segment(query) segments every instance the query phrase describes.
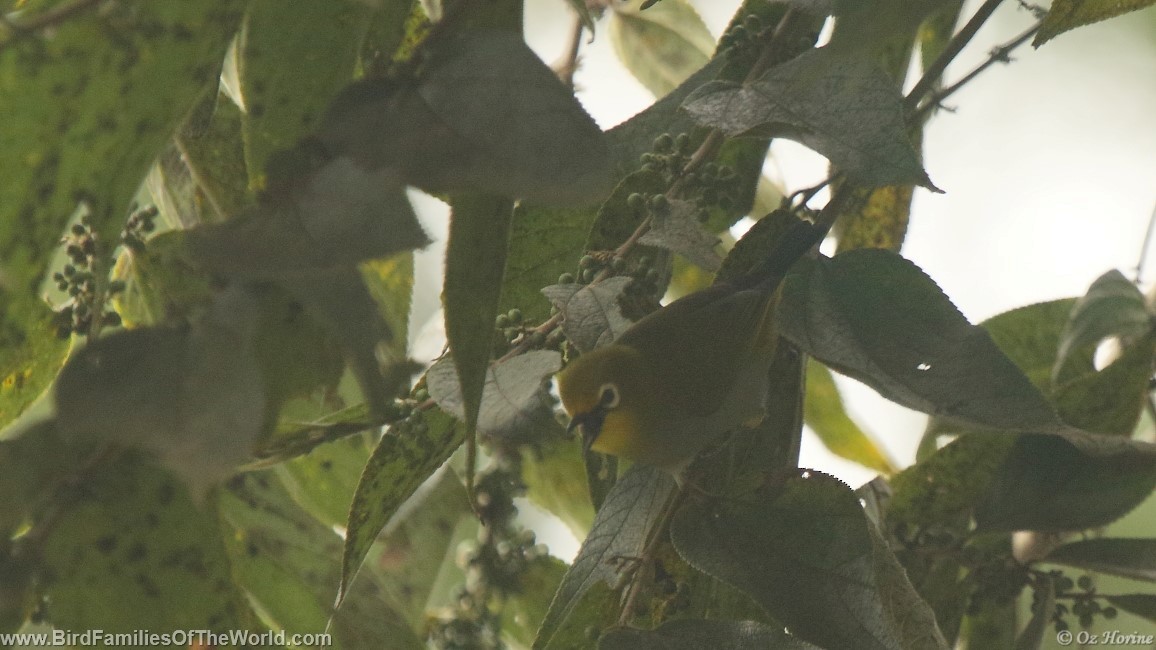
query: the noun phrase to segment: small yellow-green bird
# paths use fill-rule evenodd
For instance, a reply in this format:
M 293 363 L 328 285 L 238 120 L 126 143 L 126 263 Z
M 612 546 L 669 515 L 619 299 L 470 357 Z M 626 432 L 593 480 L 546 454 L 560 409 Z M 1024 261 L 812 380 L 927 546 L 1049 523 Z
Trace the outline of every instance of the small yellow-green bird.
M 580 355 L 556 377 L 563 406 L 571 417 L 570 430 L 580 429 L 585 448 L 654 466 L 678 476 L 702 450 L 741 426 L 755 426 L 765 417 L 769 367 L 775 354 L 778 336 L 773 325 L 777 289 L 787 269 L 822 236 L 814 225 L 799 221 L 784 234 L 772 255 L 751 273 L 683 297 L 639 320 L 613 343 Z

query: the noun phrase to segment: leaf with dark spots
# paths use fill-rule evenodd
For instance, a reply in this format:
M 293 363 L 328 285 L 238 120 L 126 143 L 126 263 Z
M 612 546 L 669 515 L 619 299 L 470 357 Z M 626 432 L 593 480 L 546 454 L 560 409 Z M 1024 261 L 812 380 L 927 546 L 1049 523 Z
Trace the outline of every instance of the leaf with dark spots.
M 660 210 L 653 214 L 651 228 L 638 240 L 643 244 L 660 247 L 678 253 L 691 262 L 710 272 L 717 271 L 721 263 L 721 259 L 715 249 L 719 242 L 719 238 L 704 229 L 698 217 L 699 211 L 695 203 L 683 200 L 670 200 L 667 209 Z

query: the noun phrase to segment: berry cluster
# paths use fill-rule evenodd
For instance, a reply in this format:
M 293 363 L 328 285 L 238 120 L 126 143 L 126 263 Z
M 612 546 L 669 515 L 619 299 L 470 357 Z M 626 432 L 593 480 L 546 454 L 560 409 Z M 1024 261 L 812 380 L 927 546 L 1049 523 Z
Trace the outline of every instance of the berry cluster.
M 695 169 L 688 169 L 692 154 L 690 134 L 681 133 L 676 136 L 664 132 L 654 140 L 652 151 L 641 155 L 641 170 L 662 173 L 667 184 L 680 183 L 679 196 L 696 203 L 700 221 L 705 221 L 709 215 L 708 209 L 716 206 L 724 210 L 730 210 L 734 204 L 732 192 L 737 181 L 737 175 L 731 167 L 710 162 L 705 163 Z M 630 195 L 627 200 L 628 206 L 637 213 L 645 209 L 658 214 L 666 209 L 668 204 L 667 198 L 661 194 L 647 196 L 635 193 Z
M 1115 619 L 1119 612 L 1114 606 L 1102 607 L 1098 601 L 1094 581 L 1090 575 L 1083 575 L 1074 581 L 1059 570 L 1050 571 L 1057 599 L 1071 600 L 1071 606 L 1057 602 L 1051 619 L 1057 633 L 1071 629 L 1067 618 L 1069 614 L 1074 615 L 1082 628 L 1089 628 L 1094 624 L 1097 614 L 1108 620 Z M 1037 590 L 1033 595 L 1033 611 L 1042 604 L 1043 594 Z
M 460 555 L 459 564 L 466 574 L 466 580 L 455 596 L 455 605 L 449 612 L 431 621 L 430 638 L 431 646 L 440 650 L 503 648 L 500 638 L 501 624 L 501 604 L 504 599 L 521 591 L 523 578 L 534 561 L 546 554 L 545 547 L 537 544 L 533 532 L 521 528 L 513 523 L 517 512 L 513 500 L 524 493 L 525 487 L 521 482 L 521 465 L 519 452 L 498 450 L 497 459 L 493 467 L 480 475 L 476 487 L 476 501 L 479 515 L 483 523 L 477 542 Z
M 92 231 L 87 217 L 83 217 L 80 223 L 73 225 L 61 242 L 70 261 L 52 276 L 57 288 L 69 296 L 69 301 L 54 315 L 53 326 L 58 337 L 65 339 L 73 334 L 88 335 L 98 319 L 103 326 L 117 326 L 121 324 L 120 316 L 114 311 L 103 311 L 103 299 L 97 296 L 98 284 L 93 268 L 98 249 L 96 233 Z M 107 285 L 107 296 L 111 296 L 124 290 L 125 286 L 122 281 L 113 281 Z
M 757 15 L 749 14 L 740 22 L 736 21 L 719 39 L 719 51 L 729 58 L 733 58 L 750 51 L 758 40 L 763 28 L 762 20 Z
M 390 423 L 391 430 L 399 436 L 421 436 L 428 432 L 429 428 L 424 419 L 424 411 L 418 407 L 430 398 L 427 388 L 416 388 L 411 399 L 402 399 L 395 401 L 390 410 L 385 417 Z
M 136 254 L 143 253 L 146 239 L 155 229 L 155 219 L 158 214 L 158 209 L 154 206 L 148 206 L 136 211 L 130 215 L 121 234 L 122 243 Z

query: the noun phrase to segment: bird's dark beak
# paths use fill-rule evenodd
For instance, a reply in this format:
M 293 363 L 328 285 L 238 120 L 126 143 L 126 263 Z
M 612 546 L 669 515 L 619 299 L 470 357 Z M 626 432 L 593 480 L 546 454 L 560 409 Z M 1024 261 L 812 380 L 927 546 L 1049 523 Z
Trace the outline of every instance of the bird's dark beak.
M 581 413 L 573 417 L 567 428 L 567 433 L 573 433 L 576 429 L 580 429 L 581 433 L 584 451 L 589 451 L 591 445 L 600 433 L 605 416 L 605 412 L 599 408 L 593 411 L 585 413 Z

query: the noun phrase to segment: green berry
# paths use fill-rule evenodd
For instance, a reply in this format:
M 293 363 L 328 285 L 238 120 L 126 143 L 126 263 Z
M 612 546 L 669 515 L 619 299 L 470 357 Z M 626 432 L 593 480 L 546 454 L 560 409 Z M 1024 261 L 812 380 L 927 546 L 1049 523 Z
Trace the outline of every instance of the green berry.
M 661 153 L 668 153 L 672 151 L 674 147 L 674 140 L 669 133 L 664 133 L 656 137 L 653 143 L 653 149 Z
M 1074 588 L 1074 583 L 1070 577 L 1062 576 L 1056 581 L 1056 590 L 1060 593 L 1070 591 Z
M 613 257 L 610 265 L 612 270 L 617 273 L 620 273 L 624 271 L 626 267 L 626 259 L 619 257 Z
M 1118 614 L 1118 610 L 1114 607 L 1110 607 L 1112 606 L 1103 609 L 1103 615 L 1106 619 L 1111 620 L 1116 618 Z
M 74 224 L 70 229 L 71 233 L 76 236 L 82 236 L 86 234 L 86 228 L 82 225 L 78 224 Z
M 752 32 L 759 32 L 762 28 L 762 22 L 758 15 L 752 14 L 746 16 L 743 23 L 746 29 Z
M 59 281 L 56 285 L 59 291 L 68 291 L 70 286 L 68 282 L 64 281 Z
M 666 196 L 662 194 L 654 194 L 649 201 L 649 205 L 652 210 L 661 210 L 665 209 L 669 206 L 669 202 Z
M 627 206 L 633 210 L 639 210 L 645 206 L 645 197 L 639 193 L 632 193 L 627 198 Z
M 575 278 L 573 274 L 565 272 L 559 276 L 557 284 L 571 284 L 575 282 Z
M 581 283 L 589 283 L 593 281 L 596 275 L 596 270 L 589 268 L 582 270 L 581 275 Z
M 686 133 L 680 133 L 675 139 L 675 146 L 677 151 L 684 153 L 689 150 L 690 142 L 690 136 Z
M 520 309 L 516 308 L 512 308 L 507 314 L 509 319 L 512 324 L 520 324 L 523 320 L 523 315 Z
M 495 320 L 495 327 L 499 329 L 504 329 L 510 327 L 510 322 L 509 317 L 505 314 L 499 314 Z
M 430 395 L 428 389 L 424 388 L 419 388 L 413 392 L 413 398 L 416 402 L 420 403 L 424 402 L 429 399 Z
M 1093 587 L 1093 581 L 1090 575 L 1083 575 L 1078 578 L 1076 585 L 1077 584 L 1081 590 L 1086 591 L 1090 591 Z
M 646 163 L 641 166 L 641 171 L 652 172 L 657 172 L 658 170 L 657 166 L 652 163 Z
M 591 255 L 584 255 L 579 262 L 579 267 L 583 269 L 590 269 L 594 267 L 596 262 L 595 258 Z

